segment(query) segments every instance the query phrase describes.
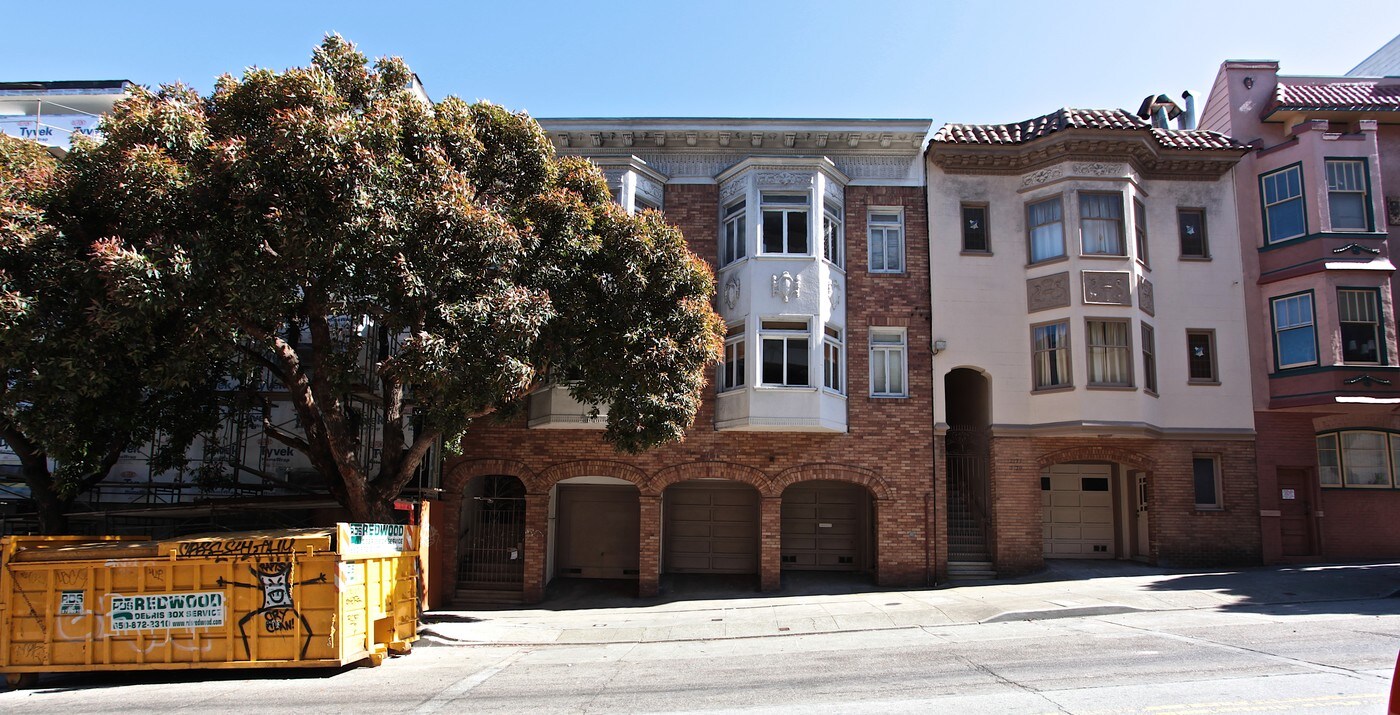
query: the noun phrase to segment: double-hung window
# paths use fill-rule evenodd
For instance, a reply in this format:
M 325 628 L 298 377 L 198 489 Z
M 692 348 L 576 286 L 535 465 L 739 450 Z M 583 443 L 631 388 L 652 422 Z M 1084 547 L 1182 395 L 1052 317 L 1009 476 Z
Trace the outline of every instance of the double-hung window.
M 1306 235 L 1306 225 L 1301 172 L 1301 167 L 1296 165 L 1266 174 L 1260 177 L 1264 214 L 1266 243 L 1270 244 Z
M 810 344 L 809 324 L 805 321 L 773 320 L 762 320 L 761 325 L 762 367 L 761 384 L 772 386 L 791 386 L 806 387 L 811 385 L 809 376 Z
M 743 322 L 729 327 L 725 343 L 723 363 L 721 367 L 720 392 L 727 391 L 743 387 L 745 383 L 745 355 L 746 349 Z
M 1086 322 L 1087 333 L 1088 385 L 1095 386 L 1127 387 L 1133 385 L 1129 336 L 1129 320 L 1097 320 L 1091 319 Z
M 741 200 L 725 207 L 723 211 L 723 233 L 720 245 L 720 263 L 722 267 L 746 257 L 746 206 L 745 201 Z
M 824 204 L 823 221 L 823 251 L 825 259 L 837 267 L 844 267 L 844 230 L 843 211 L 840 205 L 829 201 Z
M 1219 384 L 1219 379 L 1216 359 L 1215 336 L 1214 330 L 1202 329 L 1187 329 L 1188 362 L 1188 382 L 1200 384 Z
M 1027 223 L 1030 263 L 1036 263 L 1065 256 L 1063 208 L 1061 197 L 1055 197 L 1049 199 L 1029 204 L 1027 208 Z
M 1315 365 L 1318 361 L 1312 294 L 1308 292 L 1271 299 L 1271 306 L 1276 360 L 1278 369 Z
M 879 397 L 902 397 L 907 395 L 906 332 L 903 328 L 870 328 L 870 353 L 871 395 Z
M 1144 389 L 1151 393 L 1156 393 L 1158 388 L 1157 383 L 1157 375 L 1155 353 L 1155 333 L 1152 326 L 1144 322 L 1140 324 L 1141 340 L 1141 349 L 1143 361 L 1144 379 Z
M 1380 364 L 1380 349 L 1381 331 L 1378 308 L 1377 291 L 1373 289 L 1341 289 L 1337 291 L 1343 362 Z
M 1069 326 L 1068 322 L 1062 321 L 1032 327 L 1033 387 L 1038 390 L 1063 387 L 1072 385 L 1070 361 Z
M 1219 509 L 1223 508 L 1220 477 L 1220 463 L 1218 458 L 1213 456 L 1195 456 L 1193 460 L 1193 483 L 1195 499 L 1195 505 L 1197 509 Z
M 1135 198 L 1133 204 L 1134 231 L 1136 240 L 1137 259 L 1145 265 L 1150 265 L 1147 233 L 1146 212 L 1143 202 Z
M 1325 161 L 1328 191 L 1329 213 L 1332 231 L 1364 231 L 1370 228 L 1367 194 L 1366 164 L 1364 159 L 1340 159 Z
M 968 253 L 990 253 L 988 234 L 988 206 L 984 204 L 962 204 L 961 208 L 962 220 L 962 251 Z
M 1124 241 L 1123 198 L 1122 193 L 1094 193 L 1087 192 L 1079 194 L 1080 218 L 1080 228 L 1083 253 L 1087 255 L 1104 255 L 1121 256 L 1126 255 Z
M 1209 250 L 1207 238 L 1205 210 L 1198 208 L 1177 208 L 1180 250 L 1180 256 L 1184 258 L 1209 258 Z
M 867 228 L 869 248 L 869 272 L 888 273 L 899 273 L 904 271 L 904 230 L 902 209 L 892 208 L 870 207 Z
M 781 194 L 764 192 L 762 196 L 762 240 L 763 252 L 767 254 L 791 254 L 804 255 L 810 253 L 808 230 L 809 199 L 806 194 Z
M 1395 472 L 1400 463 L 1400 435 L 1374 431 L 1347 430 L 1316 436 L 1319 481 L 1322 486 L 1388 488 L 1400 485 Z
M 838 393 L 844 393 L 844 364 L 842 358 L 843 348 L 842 333 L 839 328 L 828 325 L 824 327 L 823 347 L 824 387 Z

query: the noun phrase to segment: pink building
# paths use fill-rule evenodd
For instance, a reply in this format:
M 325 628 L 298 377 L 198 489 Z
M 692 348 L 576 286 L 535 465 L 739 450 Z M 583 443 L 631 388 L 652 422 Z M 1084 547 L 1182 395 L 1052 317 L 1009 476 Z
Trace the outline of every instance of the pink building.
M 1275 61 L 1227 61 L 1222 65 L 1201 116 L 1201 128 L 1222 132 L 1251 147 L 1235 169 L 1257 441 L 1259 502 L 1264 560 L 1270 562 L 1400 557 L 1400 362 L 1397 352 L 1395 270 L 1390 254 L 1400 226 L 1400 78 L 1283 76 Z

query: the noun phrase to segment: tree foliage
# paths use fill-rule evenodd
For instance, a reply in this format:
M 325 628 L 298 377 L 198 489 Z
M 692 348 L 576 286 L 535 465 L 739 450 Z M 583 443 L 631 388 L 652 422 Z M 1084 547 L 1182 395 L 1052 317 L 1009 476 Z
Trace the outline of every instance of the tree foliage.
M 104 143 L 76 147 L 60 177 L 59 212 L 90 235 L 97 227 L 118 226 L 100 245 L 94 267 L 126 310 L 159 315 L 178 303 L 206 344 L 238 352 L 283 383 L 301 424 L 300 433 L 265 424 L 271 436 L 304 452 L 357 519 L 382 518 L 434 442 L 456 445 L 472 422 L 519 401 L 550 377 L 587 402 L 609 405 L 606 439 L 631 452 L 680 438 L 697 413 L 707 365 L 717 359 L 723 332 L 710 303 L 714 277 L 706 264 L 688 251 L 680 232 L 653 213 L 632 217 L 611 201 L 600 172 L 583 159 L 557 157 L 539 126 L 526 115 L 451 97 L 432 105 L 410 91 L 411 72 L 397 57 L 370 63 L 349 43 L 333 34 L 316 50 L 309 66 L 278 72 L 259 68 L 221 78 L 208 98 L 177 86 L 133 91 L 102 124 Z M 385 421 L 378 465 L 365 464 L 356 442 L 361 399 L 374 405 Z M 164 350 L 184 348 L 157 340 Z

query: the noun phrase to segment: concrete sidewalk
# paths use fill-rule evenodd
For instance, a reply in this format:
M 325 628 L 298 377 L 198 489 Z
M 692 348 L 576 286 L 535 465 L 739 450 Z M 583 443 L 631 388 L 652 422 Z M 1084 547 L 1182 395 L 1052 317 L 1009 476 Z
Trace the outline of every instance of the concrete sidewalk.
M 1014 580 L 967 582 L 922 589 L 877 590 L 872 586 L 799 580 L 778 594 L 734 593 L 718 597 L 704 590 L 675 588 L 671 594 L 656 599 L 638 599 L 607 592 L 606 586 L 554 596 L 541 605 L 507 610 L 435 611 L 423 614 L 420 645 L 632 643 L 739 638 L 973 624 L 1083 616 L 1140 611 L 1162 612 L 1207 609 L 1248 609 L 1346 612 L 1345 602 L 1400 596 L 1400 563 L 1291 566 L 1208 571 L 1167 570 L 1128 562 L 1056 561 L 1040 574 Z

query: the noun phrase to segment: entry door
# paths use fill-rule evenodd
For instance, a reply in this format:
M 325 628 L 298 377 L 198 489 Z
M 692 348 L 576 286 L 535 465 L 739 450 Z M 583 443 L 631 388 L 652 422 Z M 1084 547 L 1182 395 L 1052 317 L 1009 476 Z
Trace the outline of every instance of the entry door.
M 603 485 L 562 485 L 558 486 L 558 534 L 556 542 L 557 572 L 559 576 L 589 578 L 636 578 L 639 564 L 639 493 L 636 487 Z
M 667 572 L 751 574 L 758 572 L 759 562 L 759 493 L 749 486 L 730 482 L 675 484 L 665 490 L 665 563 Z
M 1311 507 L 1310 470 L 1281 468 L 1276 472 L 1280 493 L 1280 516 L 1281 552 L 1284 557 L 1308 557 L 1316 555 Z
M 1110 559 L 1115 557 L 1111 489 L 1112 466 L 1108 465 L 1054 465 L 1042 473 L 1043 543 L 1044 558 L 1099 558 Z
M 861 555 L 864 551 L 866 529 L 864 521 L 867 498 L 867 490 L 857 485 L 832 482 L 810 482 L 792 486 L 785 490 L 782 497 L 781 553 L 783 570 L 860 571 L 864 566 Z
M 1134 556 L 1146 558 L 1150 557 L 1150 538 L 1149 515 L 1150 496 L 1146 472 L 1135 472 L 1134 476 L 1136 533 L 1136 547 Z

